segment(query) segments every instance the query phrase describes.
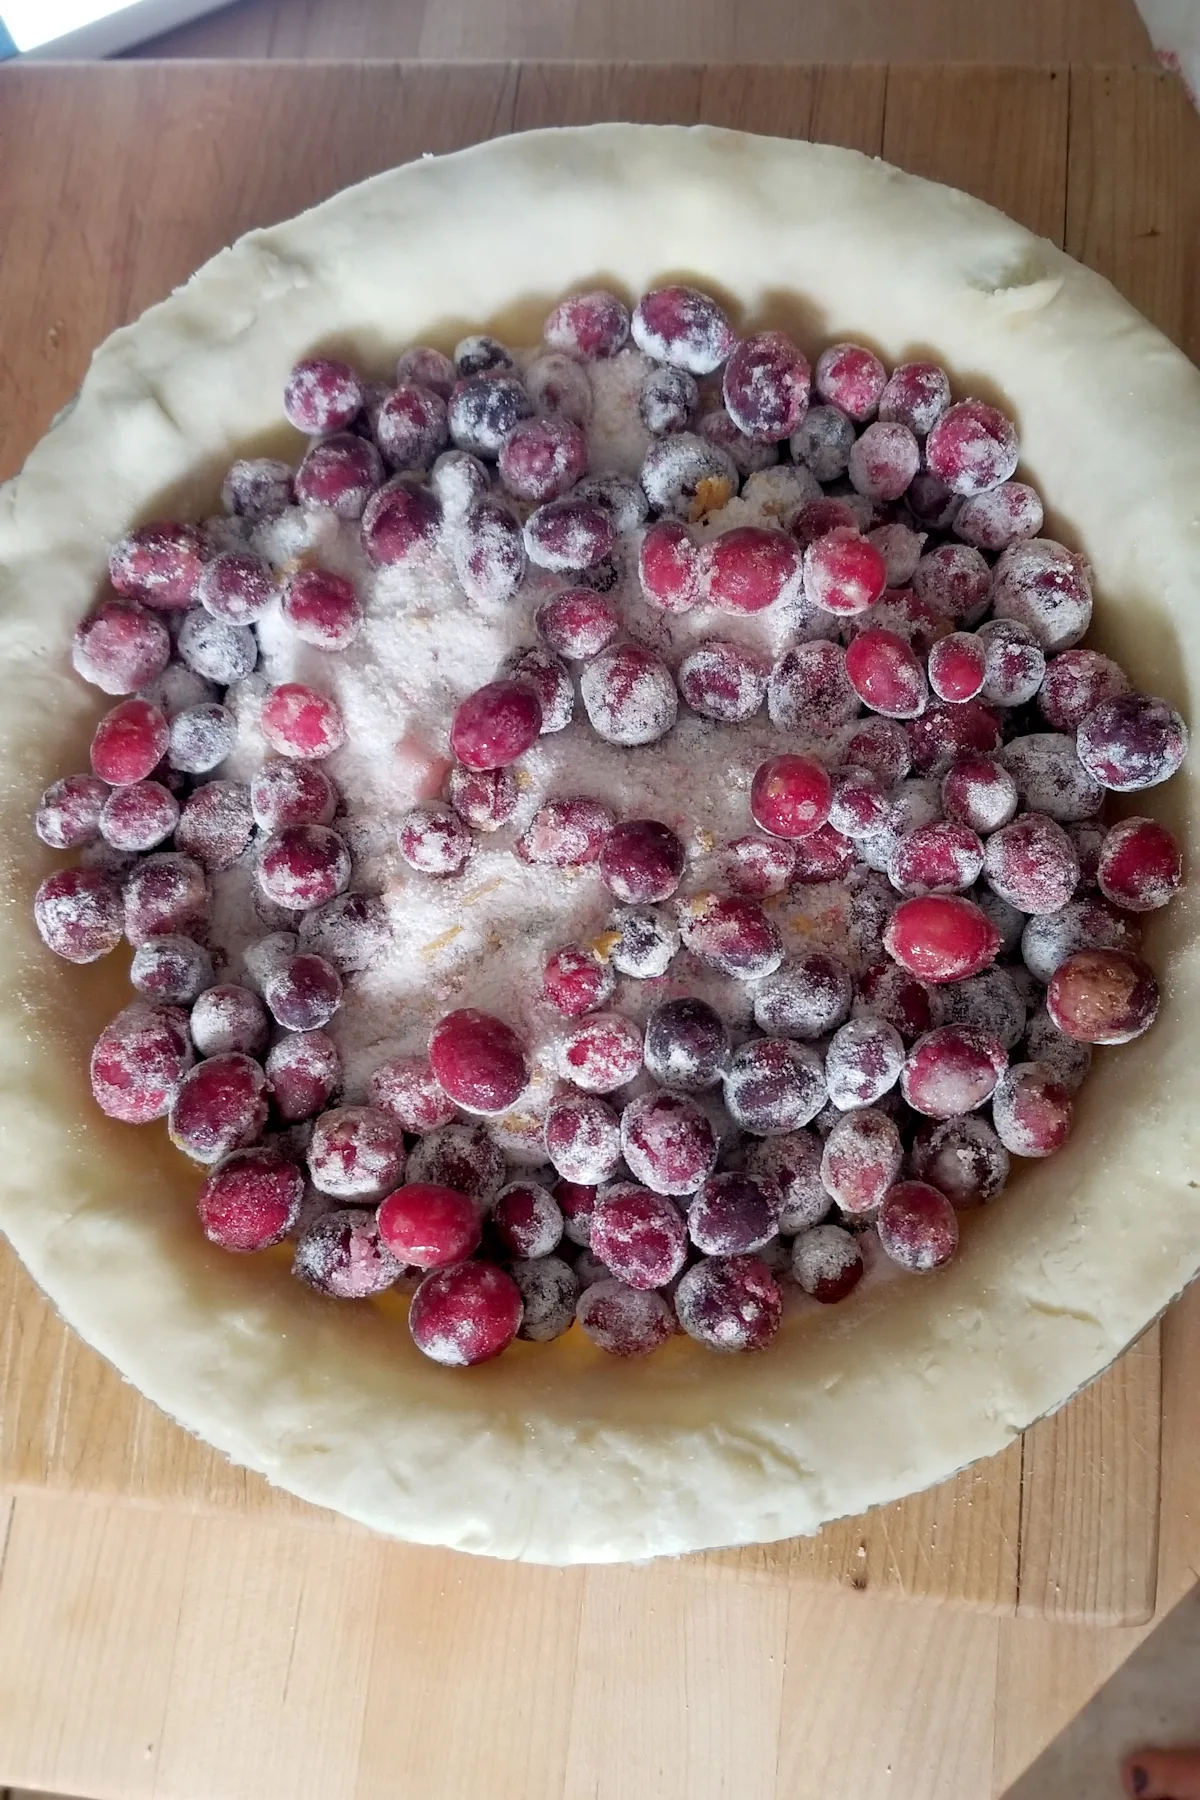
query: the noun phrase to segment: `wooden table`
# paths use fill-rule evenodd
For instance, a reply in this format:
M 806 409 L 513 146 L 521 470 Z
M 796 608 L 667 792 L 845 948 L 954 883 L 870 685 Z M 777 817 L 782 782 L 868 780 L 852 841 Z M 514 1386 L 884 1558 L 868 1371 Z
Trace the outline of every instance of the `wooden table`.
M 8 1262 L 0 1473 L 18 1485 L 0 1577 L 0 1777 L 34 1786 L 111 1794 L 392 1793 L 399 1766 L 415 1794 L 622 1794 L 638 1778 L 658 1796 L 932 1790 L 987 1794 L 1017 1773 L 1139 1637 L 1053 1623 L 1045 1617 L 1140 1618 L 1152 1599 L 1159 1429 L 1157 1331 L 1095 1388 L 985 1471 L 796 1550 L 635 1569 L 557 1572 L 505 1567 L 391 1544 L 276 1498 L 162 1422 L 60 1327 Z M 1147 72 L 498 67 L 410 70 L 375 68 L 29 71 L 0 77 L 0 240 L 22 247 L 0 267 L 0 476 L 74 388 L 95 339 L 162 293 L 226 238 L 403 157 L 515 127 L 607 117 L 710 120 L 850 142 L 983 194 L 1103 269 L 1195 355 L 1200 327 L 1186 262 L 1200 212 L 1200 125 L 1172 85 Z M 1187 1354 L 1200 1330 L 1200 1307 L 1188 1303 L 1166 1328 L 1161 1603 L 1179 1595 L 1191 1559 Z M 970 1597 L 981 1611 L 890 1605 L 861 1589 Z

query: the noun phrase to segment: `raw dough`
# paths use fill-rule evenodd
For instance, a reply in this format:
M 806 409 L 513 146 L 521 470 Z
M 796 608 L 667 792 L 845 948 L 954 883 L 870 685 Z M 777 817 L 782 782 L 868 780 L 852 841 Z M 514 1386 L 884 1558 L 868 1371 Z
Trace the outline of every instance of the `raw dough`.
M 769 1355 L 724 1359 L 679 1338 L 649 1360 L 624 1366 L 573 1333 L 549 1347 L 525 1344 L 467 1374 L 429 1364 L 410 1346 L 397 1305 L 343 1308 L 305 1292 L 279 1258 L 236 1259 L 206 1245 L 192 1215 L 197 1177 L 156 1128 L 134 1131 L 100 1118 L 86 1093 L 87 1046 L 126 994 L 123 970 L 55 965 L 33 936 L 28 901 L 46 863 L 27 822 L 41 787 L 82 760 L 100 699 L 69 673 L 68 636 L 102 580 L 107 543 L 140 519 L 211 509 L 221 472 L 234 455 L 279 443 L 279 394 L 290 363 L 316 346 L 341 348 L 376 373 L 408 342 L 451 344 L 468 328 L 527 343 L 563 291 L 604 280 L 636 293 L 681 270 L 729 299 L 742 325 L 783 324 L 811 351 L 835 336 L 867 339 L 890 361 L 930 351 L 949 366 L 957 387 L 999 399 L 1019 421 L 1025 471 L 1048 499 L 1051 531 L 1087 549 L 1097 577 L 1096 642 L 1187 713 L 1198 678 L 1200 374 L 1101 279 L 977 201 L 843 150 L 713 131 L 615 125 L 515 137 L 389 173 L 219 255 L 180 292 L 101 346 L 78 400 L 0 497 L 0 831 L 6 878 L 0 957 L 1 1226 L 71 1324 L 156 1403 L 229 1455 L 304 1497 L 410 1539 L 547 1562 L 621 1559 L 797 1534 L 934 1482 L 1004 1444 L 1105 1366 L 1178 1292 L 1200 1265 L 1200 1099 L 1193 1025 L 1200 1003 L 1196 885 L 1153 921 L 1147 951 L 1166 985 L 1161 1021 L 1135 1046 L 1099 1054 L 1065 1152 L 1023 1171 L 1002 1203 L 969 1221 L 962 1257 L 939 1275 L 882 1285 L 851 1307 L 792 1319 Z M 1200 765 L 1194 760 L 1149 806 L 1194 846 Z

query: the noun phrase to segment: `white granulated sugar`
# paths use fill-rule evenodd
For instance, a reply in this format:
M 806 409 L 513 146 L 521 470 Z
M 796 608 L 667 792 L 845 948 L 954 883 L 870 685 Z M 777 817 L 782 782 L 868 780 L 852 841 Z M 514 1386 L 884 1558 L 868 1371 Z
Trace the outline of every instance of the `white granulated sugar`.
M 449 730 L 455 708 L 468 694 L 497 676 L 507 656 L 537 643 L 533 612 L 571 581 L 531 568 L 511 602 L 488 605 L 468 600 L 441 550 L 417 563 L 375 571 L 362 555 L 357 524 L 293 508 L 253 529 L 252 544 L 278 570 L 315 562 L 354 579 L 366 617 L 353 645 L 332 655 L 302 641 L 286 623 L 276 602 L 258 622 L 261 668 L 229 694 L 240 738 L 221 775 L 248 781 L 268 753 L 257 722 L 264 690 L 281 682 L 303 682 L 336 698 L 345 718 L 347 742 L 324 764 L 346 801 L 335 826 L 347 836 L 355 863 L 350 887 L 382 895 L 392 926 L 392 948 L 365 971 L 347 976 L 344 1003 L 328 1028 L 344 1059 L 347 1098 L 360 1100 L 373 1069 L 387 1057 L 424 1053 L 431 1024 L 452 1007 L 473 1005 L 508 1019 L 530 1048 L 534 1079 L 523 1104 L 497 1131 L 509 1150 L 537 1152 L 541 1113 L 555 1086 L 551 1045 L 556 1019 L 541 999 L 542 968 L 552 949 L 601 935 L 615 908 L 594 867 L 564 870 L 524 863 L 512 848 L 543 799 L 586 795 L 605 801 L 620 819 L 652 817 L 674 828 L 689 852 L 682 894 L 721 886 L 721 854 L 727 842 L 751 829 L 748 791 L 755 768 L 782 745 L 764 710 L 742 726 L 718 725 L 682 710 L 668 736 L 641 749 L 601 742 L 578 704 L 572 724 L 540 739 L 513 770 L 521 791 L 516 816 L 498 832 L 478 835 L 465 871 L 449 879 L 422 875 L 405 865 L 396 846 L 399 826 L 410 807 L 440 797 L 450 765 Z M 802 602 L 743 618 L 704 607 L 678 618 L 646 605 L 636 579 L 638 532 L 619 539 L 620 586 L 609 596 L 631 638 L 656 651 L 674 671 L 689 648 L 714 635 L 729 638 L 770 661 L 794 638 L 803 620 Z M 636 413 L 636 394 L 648 362 L 630 349 L 591 370 L 595 402 L 590 433 L 593 470 L 637 474 L 647 439 Z M 715 1004 L 740 1038 L 752 1030 L 753 986 L 712 974 L 683 952 L 657 981 L 620 981 L 615 1008 L 641 1021 L 662 1000 L 694 992 Z M 847 893 L 837 885 L 799 889 L 766 903 L 787 944 L 829 947 L 861 966 L 847 948 Z M 215 877 L 215 936 L 227 952 L 229 979 L 239 979 L 245 947 L 288 921 L 256 905 L 252 872 L 243 864 Z M 722 522 L 775 525 L 778 495 L 764 482 L 761 505 L 736 500 Z M 786 748 L 806 747 L 834 766 L 846 734 L 828 732 L 807 744 L 790 733 Z

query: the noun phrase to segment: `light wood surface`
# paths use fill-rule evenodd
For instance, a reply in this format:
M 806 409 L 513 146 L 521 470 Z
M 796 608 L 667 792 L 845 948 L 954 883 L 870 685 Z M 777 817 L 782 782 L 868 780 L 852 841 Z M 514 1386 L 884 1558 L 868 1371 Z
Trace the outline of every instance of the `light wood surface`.
M 0 1473 L 23 1484 L 8 1510 L 0 1575 L 0 1781 L 99 1796 L 395 1795 L 609 1800 L 637 1788 L 662 1799 L 931 1795 L 983 1800 L 1013 1779 L 1145 1633 L 1055 1622 L 1062 1617 L 1139 1618 L 1150 1603 L 1158 1453 L 1158 1330 L 1095 1387 L 988 1468 L 808 1544 L 641 1568 L 553 1571 L 509 1567 L 388 1543 L 273 1494 L 176 1431 L 68 1334 L 8 1257 L 0 1260 Z M 0 240 L 23 248 L 0 263 L 0 478 L 76 385 L 92 342 L 178 281 L 224 239 L 407 155 L 520 125 L 598 117 L 709 118 L 851 142 L 985 195 L 1094 262 L 1196 356 L 1200 323 L 1190 262 L 1200 219 L 1200 126 L 1173 85 L 1147 72 L 706 69 L 204 70 L 126 68 L 0 74 Z M 1200 1302 L 1194 1294 L 1165 1323 L 1161 1606 L 1179 1597 L 1200 1555 L 1194 1368 L 1200 1352 Z M 968 1596 L 979 1609 L 941 1609 L 876 1598 L 885 1590 Z

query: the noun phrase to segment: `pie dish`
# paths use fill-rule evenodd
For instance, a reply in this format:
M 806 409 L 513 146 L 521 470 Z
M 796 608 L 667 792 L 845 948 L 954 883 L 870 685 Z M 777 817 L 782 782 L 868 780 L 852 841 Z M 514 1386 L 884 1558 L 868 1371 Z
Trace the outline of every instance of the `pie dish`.
M 1054 536 L 1087 551 L 1099 597 L 1094 638 L 1149 689 L 1186 708 L 1199 651 L 1191 614 L 1200 549 L 1194 494 L 1200 375 L 1100 279 L 980 203 L 846 151 L 706 130 L 615 126 L 532 134 L 394 171 L 221 254 L 176 295 L 101 347 L 79 397 L 0 497 L 0 760 L 9 866 L 0 1039 L 7 1176 L 0 1222 L 27 1266 L 74 1327 L 154 1401 L 209 1442 L 298 1494 L 409 1539 L 543 1562 L 614 1560 L 792 1535 L 927 1485 L 993 1451 L 1103 1368 L 1193 1276 L 1200 1261 L 1195 1085 L 1188 1040 L 1197 976 L 1195 901 L 1186 896 L 1152 922 L 1148 944 L 1168 1001 L 1152 1033 L 1099 1063 L 1082 1093 L 1073 1140 L 1049 1163 L 1025 1169 L 1004 1204 L 975 1218 L 966 1254 L 928 1281 L 865 1291 L 854 1309 L 789 1321 L 768 1358 L 709 1359 L 679 1339 L 642 1365 L 596 1359 L 573 1337 L 516 1351 L 461 1378 L 415 1354 L 387 1308 L 330 1309 L 289 1279 L 286 1264 L 226 1258 L 194 1233 L 193 1178 L 157 1129 L 136 1135 L 93 1115 L 86 1094 L 86 1049 L 126 996 L 114 972 L 49 969 L 26 919 L 44 861 L 25 847 L 32 802 L 90 736 L 97 707 L 68 674 L 70 636 L 102 577 L 107 545 L 143 518 L 204 515 L 232 458 L 274 448 L 279 392 L 290 366 L 317 349 L 372 365 L 408 342 L 450 343 L 472 328 L 529 344 L 554 300 L 588 282 L 639 294 L 666 277 L 686 278 L 726 299 L 739 321 L 783 326 L 802 344 L 854 336 L 890 362 L 933 352 L 970 391 L 1004 406 L 1020 424 L 1024 469 L 1046 498 Z M 1154 808 L 1185 844 L 1194 841 L 1195 776 L 1186 767 Z

